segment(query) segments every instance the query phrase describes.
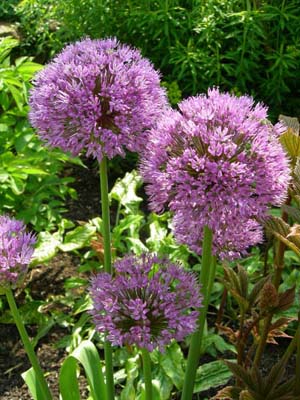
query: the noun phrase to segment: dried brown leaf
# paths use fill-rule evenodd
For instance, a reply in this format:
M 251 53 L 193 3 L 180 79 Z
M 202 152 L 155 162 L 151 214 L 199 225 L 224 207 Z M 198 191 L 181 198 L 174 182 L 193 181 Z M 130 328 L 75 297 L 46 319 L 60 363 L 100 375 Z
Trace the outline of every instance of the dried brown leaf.
M 217 394 L 210 400 L 237 400 L 239 399 L 239 395 L 242 390 L 243 389 L 235 386 L 228 386 L 224 388 L 223 388 L 217 392 Z

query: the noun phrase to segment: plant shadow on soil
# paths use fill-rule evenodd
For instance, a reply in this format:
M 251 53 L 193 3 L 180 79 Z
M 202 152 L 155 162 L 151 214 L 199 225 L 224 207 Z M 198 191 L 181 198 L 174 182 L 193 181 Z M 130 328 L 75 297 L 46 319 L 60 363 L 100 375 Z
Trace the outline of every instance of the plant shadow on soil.
M 31 367 L 25 353 L 15 325 L 1 323 L 0 328 L 0 400 L 32 400 L 28 390 L 21 377 L 21 373 Z M 60 253 L 47 264 L 36 267 L 29 272 L 26 284 L 33 299 L 45 300 L 48 296 L 64 294 L 64 280 L 77 275 L 78 259 L 70 254 Z M 65 217 L 77 222 L 86 221 L 99 215 L 100 205 L 99 180 L 97 169 L 97 165 L 89 160 L 85 160 L 86 168 L 74 166 L 66 173 L 75 178 L 74 188 L 78 191 L 78 200 L 71 200 L 67 206 L 68 210 Z M 39 342 L 36 350 L 43 370 L 47 372 L 47 380 L 53 394 L 53 400 L 59 400 L 58 375 L 61 364 L 67 354 L 64 350 L 56 346 L 57 342 L 69 333 L 68 330 L 55 325 Z M 287 339 L 282 339 L 277 346 L 269 345 L 265 354 L 262 367 L 263 372 L 269 371 L 271 366 L 279 360 L 289 342 Z M 79 381 L 82 399 L 89 398 L 85 380 L 82 376 Z M 208 399 L 216 394 L 217 390 L 211 390 L 194 396 L 195 399 Z M 286 377 L 292 377 L 295 372 L 295 361 L 293 357 L 286 369 Z M 24 304 L 24 292 L 17 291 L 16 300 L 19 305 Z M 33 338 L 36 333 L 35 326 L 27 326 L 28 333 Z M 213 361 L 205 356 L 202 362 Z M 175 395 L 174 400 L 180 397 Z

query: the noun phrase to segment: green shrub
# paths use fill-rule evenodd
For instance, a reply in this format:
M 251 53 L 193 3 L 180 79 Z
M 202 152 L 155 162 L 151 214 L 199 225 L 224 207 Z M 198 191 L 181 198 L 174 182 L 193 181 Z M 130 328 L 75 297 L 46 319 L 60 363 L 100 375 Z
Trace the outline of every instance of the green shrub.
M 263 101 L 271 107 L 273 117 L 277 117 L 279 111 L 291 115 L 300 115 L 300 84 L 296 77 L 300 68 L 299 0 L 244 1 L 238 0 L 195 0 L 191 2 L 180 0 L 96 0 L 67 0 L 63 3 L 52 0 L 22 0 L 17 8 L 24 37 L 24 45 L 26 49 L 30 46 L 36 49 L 38 56 L 44 60 L 62 48 L 65 43 L 74 41 L 86 36 L 94 38 L 117 36 L 122 42 L 126 42 L 141 49 L 144 56 L 150 58 L 157 68 L 161 70 L 165 81 L 169 84 L 176 82 L 184 97 L 206 91 L 208 87 L 215 85 L 225 90 L 233 90 L 237 93 L 250 93 L 258 100 Z
M 43 67 L 28 58 L 23 57 L 15 60 L 13 65 L 10 61 L 10 54 L 13 48 L 18 45 L 18 41 L 11 38 L 5 38 L 0 41 L 0 69 L 1 73 L 0 82 L 0 207 L 0 213 L 11 212 L 27 223 L 31 223 L 37 231 L 44 229 L 50 230 L 62 219 L 61 214 L 64 210 L 64 205 L 67 195 L 77 195 L 68 185 L 74 179 L 67 177 L 60 177 L 64 164 L 68 161 L 79 162 L 58 150 L 49 150 L 42 145 L 29 124 L 27 116 L 28 112 L 27 98 L 30 87 L 30 80 L 35 72 Z

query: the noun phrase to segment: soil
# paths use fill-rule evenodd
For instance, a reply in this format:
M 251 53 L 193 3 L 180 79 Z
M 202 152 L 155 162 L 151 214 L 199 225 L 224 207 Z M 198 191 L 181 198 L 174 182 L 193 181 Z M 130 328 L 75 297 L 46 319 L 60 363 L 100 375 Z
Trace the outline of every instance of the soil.
M 20 374 L 30 367 L 17 331 L 14 325 L 1 323 L 0 328 L 0 400 L 32 400 Z M 99 215 L 100 205 L 99 180 L 96 163 L 85 159 L 86 169 L 76 166 L 66 170 L 66 174 L 75 177 L 74 187 L 78 194 L 78 199 L 70 201 L 68 205 L 69 212 L 64 216 L 76 222 L 86 221 Z M 45 299 L 49 296 L 65 293 L 63 284 L 66 278 L 77 276 L 78 259 L 73 255 L 62 253 L 56 256 L 49 264 L 35 267 L 28 276 L 26 287 L 29 287 L 31 296 L 35 299 Z M 59 400 L 58 383 L 58 370 L 67 353 L 62 349 L 57 347 L 58 341 L 68 334 L 68 330 L 55 325 L 39 342 L 36 350 L 43 370 L 48 372 L 47 379 L 55 400 Z M 266 352 L 266 356 L 263 361 L 263 370 L 269 370 L 271 366 L 279 360 L 289 342 L 287 339 L 283 339 L 278 346 L 269 346 Z M 216 389 L 195 396 L 195 400 L 209 398 L 216 394 Z M 295 369 L 295 359 L 293 358 L 287 367 L 286 375 L 293 376 Z M 88 395 L 83 377 L 80 385 L 82 399 L 87 399 Z M 16 301 L 21 305 L 24 301 L 24 292 L 18 291 L 16 295 Z M 34 337 L 36 333 L 36 327 L 27 325 L 29 336 Z

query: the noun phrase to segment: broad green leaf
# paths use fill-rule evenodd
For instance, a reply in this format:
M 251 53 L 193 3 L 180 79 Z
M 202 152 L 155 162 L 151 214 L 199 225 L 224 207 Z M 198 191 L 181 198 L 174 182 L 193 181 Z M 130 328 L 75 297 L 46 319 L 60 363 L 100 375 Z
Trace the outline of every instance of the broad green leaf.
M 160 399 L 163 400 L 169 400 L 171 396 L 171 392 L 173 388 L 173 384 L 170 378 L 160 369 L 161 370 L 157 373 L 156 374 L 154 370 L 152 375 L 156 377 L 155 381 L 154 379 L 155 385 L 158 389 L 160 395 Z
M 139 204 L 142 200 L 142 198 L 137 196 L 136 193 L 137 189 L 141 186 L 142 182 L 142 178 L 138 175 L 137 171 L 133 170 L 134 171 L 126 173 L 124 178 L 118 180 L 112 189 L 109 195 L 110 199 L 115 199 L 123 205 L 127 211 L 131 212 L 137 209 Z
M 13 38 L 14 37 L 6 37 L 0 39 L 0 63 L 2 63 L 8 56 L 14 47 L 18 46 L 19 45 L 19 41 L 18 40 Z
M 231 351 L 235 353 L 236 353 L 236 349 L 235 348 L 232 344 L 228 343 L 219 335 L 211 333 L 210 333 L 203 337 L 203 338 L 201 350 L 201 353 L 205 353 L 210 346 L 214 346 L 219 352 L 223 353 L 226 351 Z
M 150 235 L 148 239 L 147 240 L 147 244 L 151 246 L 152 251 L 157 251 L 160 249 L 161 245 L 161 241 L 165 239 L 168 233 L 168 229 L 166 227 L 162 226 L 159 220 L 154 220 L 149 226 L 150 231 Z
M 43 392 L 42 391 L 40 387 L 39 381 L 37 380 L 35 372 L 33 368 L 31 368 L 20 375 L 22 376 L 22 377 L 28 387 L 31 394 L 33 398 L 33 400 L 44 400 Z
M 171 380 L 177 389 L 181 389 L 183 384 L 184 376 L 183 363 L 184 359 L 183 354 L 179 345 L 175 342 L 173 342 L 172 345 L 167 348 L 165 353 L 161 354 L 159 358 L 159 362 L 162 368 L 165 373 Z
M 226 384 L 231 377 L 232 373 L 226 365 L 221 361 L 214 361 L 209 363 L 201 365 L 197 370 L 195 384 L 194 389 L 194 393 L 196 393 L 207 390 L 211 388 Z
M 127 239 L 130 244 L 130 251 L 134 252 L 137 255 L 139 255 L 145 252 L 148 252 L 148 248 L 144 245 L 140 239 L 136 238 L 127 238 Z
M 140 223 L 143 219 L 143 216 L 141 215 L 129 215 L 120 221 L 120 222 L 113 230 L 113 236 L 114 236 L 118 237 L 120 234 L 134 225 L 140 225 Z
M 43 66 L 34 62 L 30 61 L 28 61 L 24 63 L 17 67 L 17 70 L 22 76 L 24 80 L 30 79 L 35 73 L 43 68 Z
M 62 251 L 66 252 L 71 251 L 82 248 L 83 247 L 87 245 L 89 241 L 96 232 L 96 227 L 87 224 L 83 226 L 80 226 L 71 231 L 67 233 L 62 244 L 59 245 L 59 247 Z
M 152 400 L 162 400 L 162 398 L 160 394 L 160 386 L 158 381 L 153 379 L 152 380 Z M 143 383 L 141 386 L 141 392 L 136 398 L 136 400 L 146 400 L 146 395 L 145 386 Z
M 59 235 L 48 233 L 50 232 L 40 232 L 38 236 L 38 240 L 34 253 L 32 261 L 33 266 L 34 265 L 47 261 L 53 257 L 57 253 L 58 247 L 61 243 L 61 241 L 58 236 Z
M 90 393 L 93 400 L 106 400 L 106 393 L 100 358 L 99 357 L 98 350 L 92 342 L 87 340 L 80 343 L 80 344 L 66 359 L 62 365 L 59 377 L 59 383 L 62 400 L 75 400 L 80 399 L 76 373 L 78 363 L 80 363 L 84 370 L 89 386 Z
M 134 384 L 132 381 L 129 381 L 124 388 L 121 393 L 120 400 L 136 400 L 136 393 L 135 389 Z

